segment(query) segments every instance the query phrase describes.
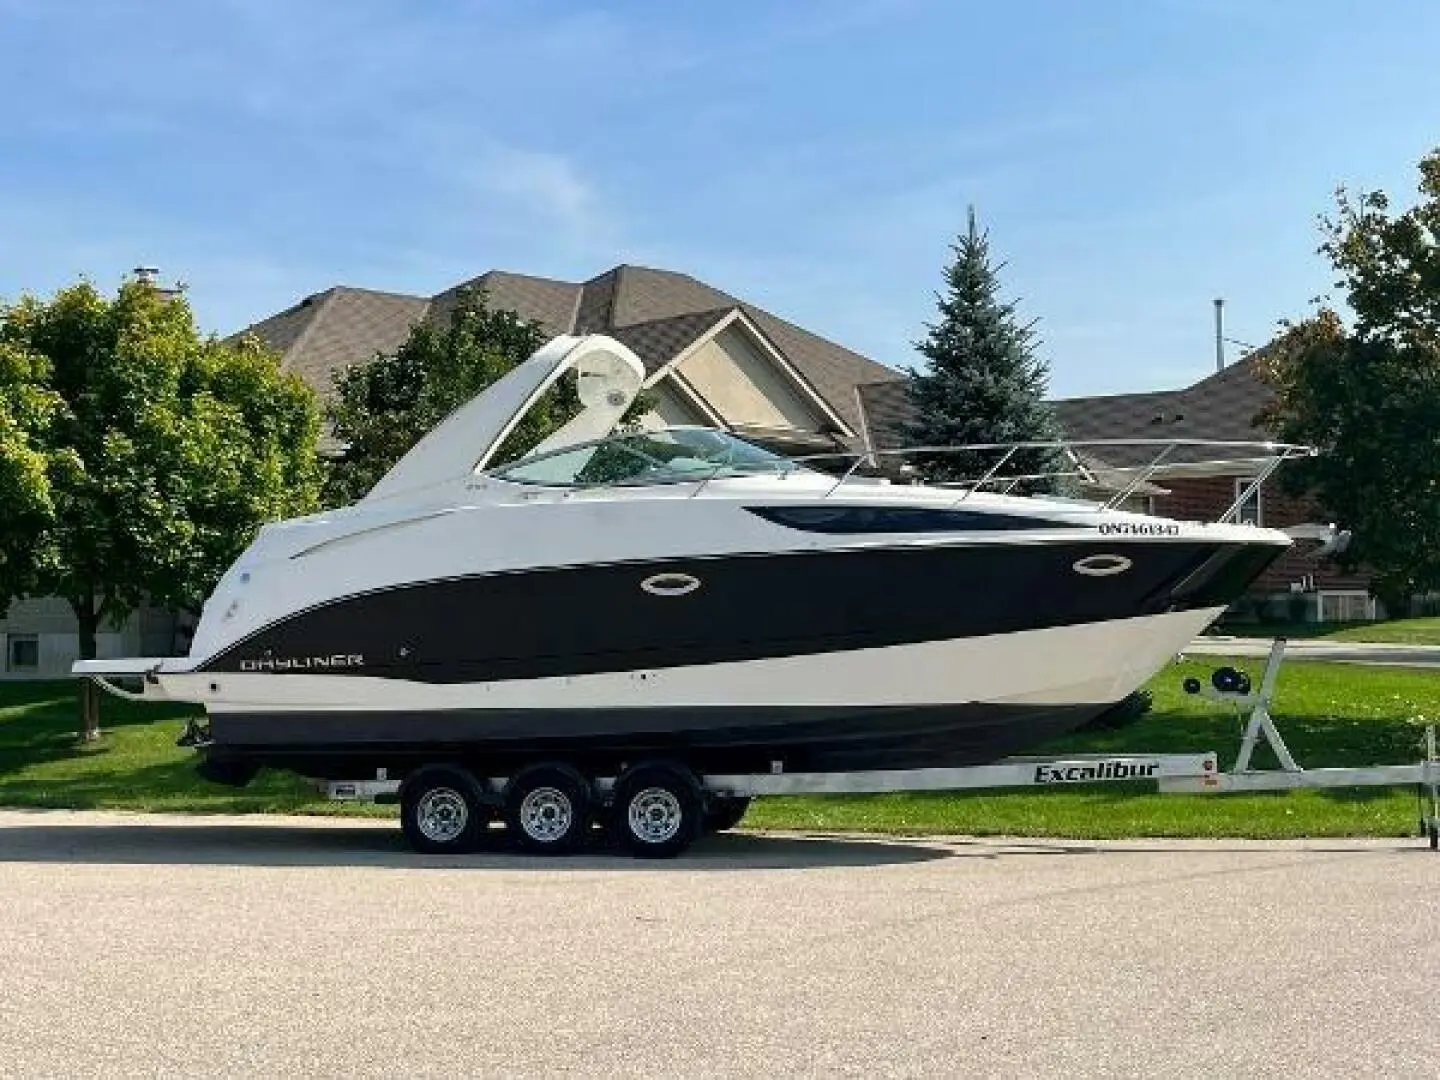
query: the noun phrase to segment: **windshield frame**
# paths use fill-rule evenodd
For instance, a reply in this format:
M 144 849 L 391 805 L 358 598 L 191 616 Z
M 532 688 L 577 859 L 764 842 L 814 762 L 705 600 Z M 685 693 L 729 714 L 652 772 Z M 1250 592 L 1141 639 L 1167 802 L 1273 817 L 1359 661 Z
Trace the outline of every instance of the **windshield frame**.
M 521 486 L 571 491 L 610 488 L 664 487 L 685 484 L 705 484 L 713 480 L 760 476 L 784 477 L 792 473 L 819 473 L 814 469 L 743 439 L 724 429 L 694 425 L 676 425 L 660 429 L 613 433 L 603 438 L 582 441 L 545 452 L 512 460 L 482 471 L 479 475 Z M 579 480 L 544 480 L 515 474 L 525 468 L 581 451 L 611 447 L 651 462 L 662 469 L 666 463 L 644 453 L 630 444 L 677 434 L 700 433 L 723 440 L 729 448 L 741 447 L 749 454 L 768 459 L 751 467 L 732 460 L 716 460 L 713 468 L 668 474 L 658 471 L 649 476 L 628 476 L 615 479 Z M 595 460 L 593 452 L 573 475 L 578 476 Z M 683 438 L 672 444 L 684 449 Z M 690 449 L 701 449 L 692 443 Z

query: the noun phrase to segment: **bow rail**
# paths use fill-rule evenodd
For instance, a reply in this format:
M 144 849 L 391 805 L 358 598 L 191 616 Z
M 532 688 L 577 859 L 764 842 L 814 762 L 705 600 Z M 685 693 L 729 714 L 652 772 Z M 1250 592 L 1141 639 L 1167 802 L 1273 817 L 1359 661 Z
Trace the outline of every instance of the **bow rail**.
M 1168 477 L 1206 475 L 1230 469 L 1252 474 L 1251 481 L 1218 519 L 1221 523 L 1234 521 L 1243 506 L 1281 465 L 1293 460 L 1318 456 L 1319 450 L 1306 445 L 1267 441 L 1180 439 L 1099 439 L 1033 441 L 839 451 L 791 457 L 787 460 L 803 465 L 828 461 L 851 461 L 826 494 L 827 498 L 836 493 L 864 467 L 879 468 L 881 459 L 903 457 L 994 453 L 998 459 L 975 478 L 940 482 L 932 486 L 963 488 L 955 504 L 962 503 L 978 490 L 994 485 L 1000 494 L 1009 494 L 1025 482 L 1077 479 L 1090 486 L 1120 485 L 1107 499 L 1093 503 L 1097 512 L 1114 510 L 1150 480 Z M 1004 473 L 1005 466 L 1024 451 L 1048 451 L 1067 457 L 1071 467 L 1028 472 Z M 1142 461 L 1115 465 L 1104 460 L 1103 451 L 1129 450 Z M 1200 451 L 1198 458 L 1186 451 Z

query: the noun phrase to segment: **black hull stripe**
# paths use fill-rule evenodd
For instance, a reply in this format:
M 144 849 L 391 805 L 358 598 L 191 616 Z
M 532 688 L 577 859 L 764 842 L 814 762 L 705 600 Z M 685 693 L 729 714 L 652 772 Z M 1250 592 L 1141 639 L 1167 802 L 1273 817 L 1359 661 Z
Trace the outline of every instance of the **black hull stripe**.
M 501 769 L 535 758 L 553 757 L 593 766 L 616 765 L 649 754 L 678 754 L 705 771 L 766 771 L 777 758 L 792 772 L 985 764 L 1025 750 L 1079 726 L 1111 706 L 1101 703 L 1038 705 L 971 703 L 917 706 L 747 708 L 717 707 L 506 712 L 485 710 L 213 714 L 214 755 L 241 758 L 309 774 L 353 778 L 383 764 L 396 768 L 442 759 L 472 760 L 478 769 Z
M 655 669 L 910 644 L 1098 622 L 1229 604 L 1282 549 L 1278 546 L 1167 541 L 1084 541 L 958 547 L 941 545 L 800 553 L 789 557 L 759 556 L 668 560 L 477 575 L 359 594 L 280 620 L 200 666 L 199 671 L 359 675 L 438 683 L 478 682 Z M 1073 568 L 1080 559 L 1120 554 L 1130 568 L 1114 576 L 1085 576 Z M 700 585 L 684 595 L 655 595 L 642 584 L 661 577 L 691 577 Z

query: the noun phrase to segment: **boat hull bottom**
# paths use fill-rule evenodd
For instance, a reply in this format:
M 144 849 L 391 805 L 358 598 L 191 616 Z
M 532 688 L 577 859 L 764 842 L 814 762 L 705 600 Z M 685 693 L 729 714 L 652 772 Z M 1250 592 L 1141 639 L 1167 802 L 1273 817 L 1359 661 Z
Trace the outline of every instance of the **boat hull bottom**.
M 285 769 L 321 779 L 358 779 L 384 767 L 395 773 L 438 760 L 461 761 L 481 774 L 502 775 L 529 761 L 561 759 L 595 771 L 613 770 L 647 756 L 675 756 L 708 773 L 773 771 L 776 761 L 788 773 L 983 765 L 1029 749 L 1078 728 L 1115 705 L 1103 703 L 985 703 L 837 707 L 792 707 L 762 710 L 733 707 L 673 709 L 601 709 L 578 712 L 464 710 L 212 713 L 212 742 L 205 751 L 215 767 L 230 762 Z

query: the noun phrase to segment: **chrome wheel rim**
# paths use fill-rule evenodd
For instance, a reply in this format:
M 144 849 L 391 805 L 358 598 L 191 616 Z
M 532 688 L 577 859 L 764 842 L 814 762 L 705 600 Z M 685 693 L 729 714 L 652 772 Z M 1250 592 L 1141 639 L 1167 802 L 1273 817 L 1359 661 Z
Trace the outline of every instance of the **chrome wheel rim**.
M 451 843 L 463 833 L 469 823 L 470 811 L 464 796 L 452 788 L 434 788 L 427 792 L 418 802 L 415 814 L 416 823 L 422 835 L 429 841 L 439 844 Z
M 529 838 L 541 843 L 553 843 L 567 835 L 574 825 L 574 809 L 570 797 L 557 787 L 539 787 L 528 793 L 522 801 L 519 815 L 521 827 Z
M 680 830 L 683 818 L 683 810 L 679 798 L 669 790 L 659 787 L 651 787 L 638 792 L 629 802 L 628 819 L 631 832 L 638 839 L 650 844 L 660 844 L 672 840 Z

